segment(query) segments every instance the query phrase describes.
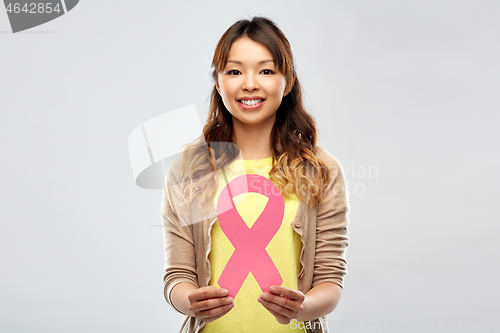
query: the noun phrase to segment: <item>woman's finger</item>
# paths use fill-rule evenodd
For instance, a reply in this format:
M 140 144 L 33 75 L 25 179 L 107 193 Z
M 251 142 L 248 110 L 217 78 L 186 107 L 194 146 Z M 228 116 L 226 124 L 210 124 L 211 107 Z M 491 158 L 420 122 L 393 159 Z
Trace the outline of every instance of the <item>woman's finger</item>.
M 289 324 L 291 319 L 286 317 L 279 313 L 271 309 L 267 308 L 266 308 L 274 317 L 275 315 L 276 320 L 281 324 Z
M 207 310 L 198 312 L 195 313 L 195 317 L 200 319 L 204 321 L 205 322 L 211 322 L 223 316 L 228 312 L 234 307 L 234 303 L 229 304 L 221 306 Z
M 301 311 L 302 311 L 303 307 L 302 305 L 302 301 L 299 301 L 292 299 L 282 297 L 284 296 L 267 293 L 266 294 L 265 292 L 260 295 L 258 299 L 261 300 L 268 302 L 273 303 L 281 307 L 286 308 L 293 312 L 297 313 Z
M 288 320 L 297 318 L 298 314 L 298 312 L 300 312 L 302 305 L 300 305 L 300 310 L 297 306 L 297 310 L 288 308 L 269 300 L 262 299 L 260 296 L 258 299 L 259 301 L 266 309 L 271 310 L 287 318 L 288 318 Z M 277 298 L 282 298 L 279 296 L 274 296 Z M 288 300 L 283 300 L 286 301 L 291 302 Z
M 224 297 L 228 295 L 228 290 L 226 289 L 221 288 L 217 288 L 213 286 L 208 286 L 210 287 L 203 287 L 193 291 L 188 295 L 188 300 L 192 303 L 197 302 L 201 300 L 209 299 L 219 297 Z
M 302 303 L 304 301 L 305 297 L 305 296 L 301 291 L 288 288 L 280 286 L 271 286 L 270 289 L 270 293 L 278 295 L 285 296 L 290 299 L 298 301 Z
M 219 297 L 215 298 L 207 299 L 191 303 L 189 307 L 189 310 L 195 313 L 198 312 L 207 310 L 227 305 L 233 304 L 233 298 L 231 297 Z

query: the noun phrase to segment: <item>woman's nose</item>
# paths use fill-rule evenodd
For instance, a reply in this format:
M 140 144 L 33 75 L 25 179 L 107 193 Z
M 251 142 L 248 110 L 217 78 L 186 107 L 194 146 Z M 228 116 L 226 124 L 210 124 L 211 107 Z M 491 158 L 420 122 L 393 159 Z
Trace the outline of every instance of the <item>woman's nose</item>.
M 254 75 L 245 75 L 242 87 L 243 90 L 254 91 L 252 90 L 257 90 L 259 89 L 259 85 L 257 79 Z

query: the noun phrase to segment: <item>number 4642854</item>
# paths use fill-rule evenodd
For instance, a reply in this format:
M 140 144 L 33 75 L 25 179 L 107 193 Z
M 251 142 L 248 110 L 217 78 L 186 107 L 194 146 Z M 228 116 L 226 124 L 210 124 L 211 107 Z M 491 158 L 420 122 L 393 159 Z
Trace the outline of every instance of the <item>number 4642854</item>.
M 9 3 L 5 10 L 9 13 L 18 13 L 22 12 L 27 13 L 50 13 L 55 12 L 60 13 L 61 9 L 60 7 L 60 3 L 56 3 L 53 8 L 52 3 L 27 3 L 22 6 L 18 3 Z

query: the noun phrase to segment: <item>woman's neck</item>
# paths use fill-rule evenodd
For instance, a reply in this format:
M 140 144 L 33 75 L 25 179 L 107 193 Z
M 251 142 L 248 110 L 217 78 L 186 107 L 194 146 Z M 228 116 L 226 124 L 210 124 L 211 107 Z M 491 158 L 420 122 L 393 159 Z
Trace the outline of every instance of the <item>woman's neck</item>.
M 254 126 L 246 124 L 242 124 L 236 121 L 233 121 L 233 130 L 232 139 L 239 147 L 244 160 L 259 159 L 263 159 L 272 156 L 272 151 L 270 143 L 270 138 L 272 127 L 274 122 L 262 125 L 263 124 L 256 125 Z

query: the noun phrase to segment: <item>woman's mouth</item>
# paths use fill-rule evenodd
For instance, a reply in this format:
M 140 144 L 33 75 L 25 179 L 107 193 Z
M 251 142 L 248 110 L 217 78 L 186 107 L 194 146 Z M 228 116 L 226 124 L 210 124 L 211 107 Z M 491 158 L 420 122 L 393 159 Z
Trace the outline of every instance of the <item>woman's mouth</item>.
M 263 99 L 256 99 L 252 100 L 238 100 L 238 102 L 242 108 L 247 110 L 260 108 L 259 107 L 263 104 L 265 100 Z

